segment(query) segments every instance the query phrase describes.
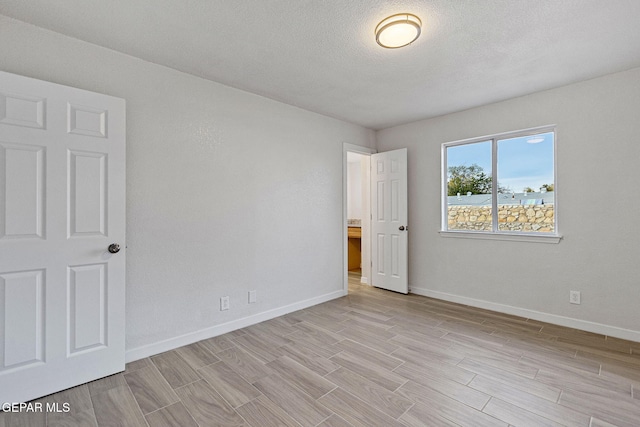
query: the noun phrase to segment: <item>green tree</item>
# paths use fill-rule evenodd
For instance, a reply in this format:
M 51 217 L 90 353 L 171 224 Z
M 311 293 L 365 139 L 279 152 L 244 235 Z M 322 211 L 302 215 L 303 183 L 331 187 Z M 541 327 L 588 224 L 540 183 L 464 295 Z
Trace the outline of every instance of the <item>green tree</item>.
M 457 166 L 450 166 L 448 169 L 449 180 L 448 181 L 448 196 L 454 196 L 458 193 L 464 195 L 470 192 L 473 194 L 490 194 L 492 189 L 492 177 L 484 172 L 483 168 L 474 163 L 470 166 L 461 165 Z
M 543 188 L 545 188 L 547 192 L 553 192 L 554 190 L 554 184 L 544 184 L 540 187 Z
M 531 193 L 536 191 L 534 190 L 530 187 L 526 187 L 523 190 L 524 192 Z

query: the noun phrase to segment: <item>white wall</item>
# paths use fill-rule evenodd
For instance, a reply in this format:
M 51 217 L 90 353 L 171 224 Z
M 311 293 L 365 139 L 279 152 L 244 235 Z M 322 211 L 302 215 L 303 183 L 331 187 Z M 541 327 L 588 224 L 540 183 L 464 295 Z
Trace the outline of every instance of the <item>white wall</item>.
M 342 142 L 374 147 L 374 135 L 372 131 L 195 77 L 0 16 L 0 66 L 1 70 L 125 98 L 127 103 L 127 343 L 129 360 L 275 315 L 301 305 L 341 295 L 343 269 L 342 246 Z M 219 312 L 219 296 L 231 297 L 231 310 Z M 257 290 L 258 303 L 247 305 L 247 290 Z
M 638 261 L 638 243 L 640 239 L 640 198 L 637 194 L 640 181 L 640 68 L 436 118 L 387 129 L 377 132 L 377 147 L 379 152 L 408 146 L 409 168 L 409 256 L 410 287 L 416 292 L 558 322 L 612 335 L 640 340 L 640 265 Z M 445 142 L 549 124 L 557 124 L 557 183 L 559 232 L 565 237 L 559 244 L 549 244 L 444 238 L 439 235 L 441 208 L 441 144 Z M 572 305 L 568 303 L 570 290 L 581 290 L 582 305 Z
M 350 153 L 351 156 L 356 157 L 358 161 L 349 162 L 347 165 L 347 215 L 349 219 L 362 219 L 362 205 L 363 201 L 362 186 L 361 155 Z

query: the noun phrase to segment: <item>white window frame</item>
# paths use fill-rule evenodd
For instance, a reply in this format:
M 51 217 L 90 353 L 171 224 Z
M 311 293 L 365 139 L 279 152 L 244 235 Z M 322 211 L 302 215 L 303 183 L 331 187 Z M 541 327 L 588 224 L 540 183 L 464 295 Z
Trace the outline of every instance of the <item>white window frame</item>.
M 539 127 L 490 135 L 443 143 L 441 149 L 441 169 L 442 175 L 441 190 L 442 194 L 441 201 L 441 229 L 439 233 L 442 237 L 516 241 L 520 241 L 544 243 L 559 243 L 562 237 L 558 231 L 558 209 L 557 160 L 557 135 L 555 125 L 548 125 Z M 553 154 L 554 158 L 554 189 L 553 193 L 554 203 L 554 232 L 550 233 L 523 232 L 513 231 L 499 231 L 498 217 L 497 176 L 497 152 L 498 140 L 535 135 L 535 134 L 554 132 Z M 447 148 L 455 146 L 465 145 L 487 141 L 491 141 L 492 151 L 492 201 L 492 231 L 448 230 L 448 185 Z

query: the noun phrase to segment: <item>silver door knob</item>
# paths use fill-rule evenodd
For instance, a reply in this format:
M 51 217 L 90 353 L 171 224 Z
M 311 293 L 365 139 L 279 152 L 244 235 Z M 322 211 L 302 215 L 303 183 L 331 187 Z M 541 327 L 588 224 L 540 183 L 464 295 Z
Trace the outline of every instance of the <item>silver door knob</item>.
M 399 229 L 400 231 L 404 231 L 405 229 L 405 227 L 404 226 L 400 226 Z
M 120 250 L 120 245 L 116 243 L 111 243 L 113 244 L 109 245 L 108 250 L 109 252 L 114 254 L 119 252 Z

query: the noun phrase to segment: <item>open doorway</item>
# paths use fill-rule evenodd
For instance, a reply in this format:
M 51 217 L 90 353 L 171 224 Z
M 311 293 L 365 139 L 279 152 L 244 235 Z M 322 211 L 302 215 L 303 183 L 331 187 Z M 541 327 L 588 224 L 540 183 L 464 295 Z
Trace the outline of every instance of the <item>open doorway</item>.
M 376 151 L 365 147 L 345 144 L 343 160 L 343 179 L 344 207 L 343 212 L 344 282 L 344 293 L 348 293 L 349 285 L 370 284 L 371 260 L 370 227 L 370 155 Z

